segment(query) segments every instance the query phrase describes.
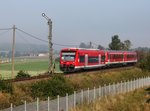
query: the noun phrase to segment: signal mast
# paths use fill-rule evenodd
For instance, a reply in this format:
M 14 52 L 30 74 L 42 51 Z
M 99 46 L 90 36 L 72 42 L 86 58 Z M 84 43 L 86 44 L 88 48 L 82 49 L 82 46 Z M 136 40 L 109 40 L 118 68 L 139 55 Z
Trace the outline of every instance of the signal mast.
M 53 57 L 52 53 L 53 54 L 52 44 L 53 46 L 52 41 L 52 21 L 48 16 L 47 17 L 45 13 L 42 13 L 42 15 L 48 22 L 47 21 L 49 28 L 49 32 L 48 36 L 49 44 L 49 70 L 48 68 L 49 72 L 49 73 L 53 73 L 53 63 L 52 65 Z

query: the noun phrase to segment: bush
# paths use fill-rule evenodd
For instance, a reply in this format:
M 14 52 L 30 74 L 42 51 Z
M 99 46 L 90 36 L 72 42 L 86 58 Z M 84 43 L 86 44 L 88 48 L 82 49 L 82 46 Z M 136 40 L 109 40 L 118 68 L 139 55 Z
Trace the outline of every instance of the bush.
M 5 92 L 12 92 L 12 86 L 10 82 L 5 82 L 7 81 L 0 80 L 0 91 Z
M 31 87 L 32 97 L 36 98 L 35 97 L 47 98 L 49 96 L 53 98 L 54 98 L 58 95 L 63 96 L 65 96 L 67 92 L 69 94 L 73 93 L 73 89 L 69 82 L 62 76 L 64 75 L 57 74 L 55 75 L 49 80 L 45 81 L 41 81 L 32 85 Z
M 29 78 L 30 76 L 27 72 L 20 70 L 17 74 L 16 79 L 21 78 Z
M 2 110 L 2 109 L 10 107 L 10 94 L 0 92 L 0 110 Z
M 142 69 L 143 70 L 145 70 L 150 71 L 150 55 L 147 56 L 147 57 L 140 61 L 140 64 L 139 62 L 138 67 Z

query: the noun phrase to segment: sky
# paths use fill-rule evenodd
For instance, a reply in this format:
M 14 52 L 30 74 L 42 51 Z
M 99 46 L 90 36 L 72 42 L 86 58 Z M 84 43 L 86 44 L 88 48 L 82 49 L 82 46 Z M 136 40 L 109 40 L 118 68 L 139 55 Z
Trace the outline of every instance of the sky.
M 51 19 L 53 23 L 52 38 L 53 43 L 65 45 L 78 45 L 82 42 L 89 43 L 90 41 L 95 44 L 99 44 L 105 47 L 108 47 L 108 45 L 111 41 L 111 37 L 114 35 L 118 35 L 122 42 L 123 41 L 129 39 L 132 43 L 132 48 L 139 47 L 139 46 L 144 47 L 150 47 L 150 0 L 0 0 L 0 29 L 7 28 L 11 28 L 14 24 L 18 28 L 35 36 L 48 41 L 48 27 L 46 19 L 42 17 L 42 13 L 44 13 Z M 16 36 L 16 40 L 18 43 L 24 42 L 40 44 L 48 44 L 37 40 L 30 38 L 18 31 L 17 30 Z M 11 42 L 12 36 L 12 31 L 6 33 L 0 30 L 0 43 Z M 54 44 L 54 48 L 65 48 L 61 46 L 55 46 Z

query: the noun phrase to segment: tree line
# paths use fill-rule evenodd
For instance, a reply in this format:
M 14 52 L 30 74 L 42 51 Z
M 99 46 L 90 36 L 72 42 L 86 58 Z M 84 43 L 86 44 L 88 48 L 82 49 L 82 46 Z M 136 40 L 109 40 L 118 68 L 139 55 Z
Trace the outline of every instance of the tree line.
M 90 42 L 87 44 L 86 44 L 82 42 L 79 46 L 81 48 L 94 48 L 93 44 L 94 45 L 95 45 L 97 49 L 101 49 L 101 50 L 105 49 L 116 50 L 130 50 L 130 49 L 132 45 L 131 41 L 130 40 L 126 40 L 122 42 L 119 38 L 119 36 L 118 35 L 114 35 L 113 37 L 112 35 L 112 39 L 110 43 L 108 44 L 108 48 L 105 48 L 101 45 L 100 44 L 96 45 L 94 43 Z

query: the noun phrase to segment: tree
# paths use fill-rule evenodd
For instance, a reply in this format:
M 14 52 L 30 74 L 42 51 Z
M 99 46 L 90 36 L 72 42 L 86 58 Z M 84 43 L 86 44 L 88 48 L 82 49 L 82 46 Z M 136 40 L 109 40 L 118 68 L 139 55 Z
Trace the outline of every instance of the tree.
M 82 48 L 93 48 L 92 43 L 93 42 L 89 42 L 88 44 L 81 42 L 83 43 L 80 43 L 79 47 Z
M 109 48 L 112 50 L 121 50 L 121 48 L 123 45 L 123 44 L 120 40 L 118 35 L 114 35 L 113 37 L 112 35 L 112 41 L 109 45 Z
M 120 40 L 118 35 L 114 35 L 113 37 L 112 35 L 112 41 L 109 45 L 109 48 L 112 50 L 129 50 L 131 48 L 131 44 L 132 45 L 130 40 L 125 40 L 124 42 L 120 42 L 122 41 Z
M 129 50 L 131 48 L 131 44 L 132 45 L 130 40 L 126 40 L 125 39 L 124 44 L 123 50 Z
M 102 50 L 106 48 L 102 47 L 104 46 L 98 45 L 97 49 L 98 49 Z
M 120 44 L 120 50 L 125 50 L 125 45 L 122 41 Z
M 79 46 L 81 48 L 87 48 L 86 44 L 82 42 Z

